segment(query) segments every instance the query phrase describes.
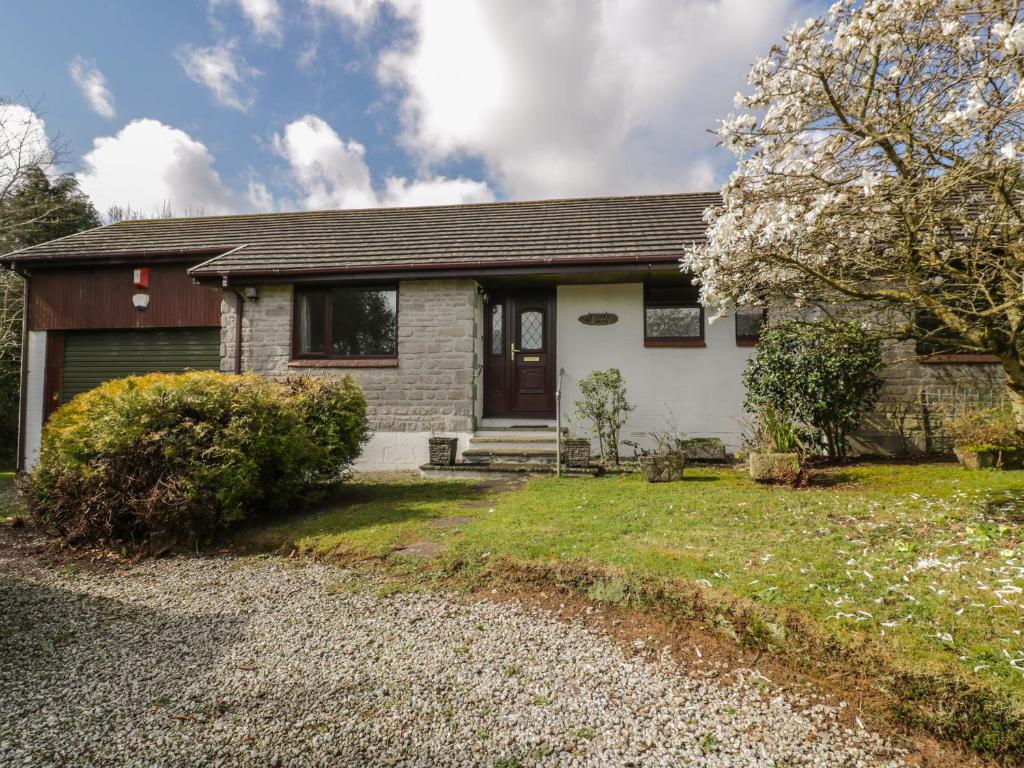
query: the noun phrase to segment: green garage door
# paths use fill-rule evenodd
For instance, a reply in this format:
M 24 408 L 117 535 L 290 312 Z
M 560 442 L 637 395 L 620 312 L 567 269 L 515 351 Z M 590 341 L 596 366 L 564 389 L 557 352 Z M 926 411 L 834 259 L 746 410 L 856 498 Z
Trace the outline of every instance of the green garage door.
M 220 331 L 216 328 L 177 329 L 67 332 L 65 336 L 61 394 L 61 402 L 67 402 L 76 395 L 111 379 L 153 372 L 179 372 L 189 369 L 220 369 Z

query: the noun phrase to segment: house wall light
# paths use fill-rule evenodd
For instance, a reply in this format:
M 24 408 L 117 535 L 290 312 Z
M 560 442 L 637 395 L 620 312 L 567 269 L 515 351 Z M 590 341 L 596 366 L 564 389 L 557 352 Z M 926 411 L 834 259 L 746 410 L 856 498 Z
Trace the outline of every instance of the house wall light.
M 242 293 L 245 299 L 255 302 L 259 299 L 259 291 L 257 287 L 253 286 L 250 286 L 243 288 Z

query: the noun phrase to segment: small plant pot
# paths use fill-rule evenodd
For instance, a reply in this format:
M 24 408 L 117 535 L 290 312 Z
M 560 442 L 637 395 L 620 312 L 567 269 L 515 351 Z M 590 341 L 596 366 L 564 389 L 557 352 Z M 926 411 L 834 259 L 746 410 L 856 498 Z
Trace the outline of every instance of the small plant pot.
M 453 438 L 433 437 L 428 440 L 429 446 L 429 463 L 434 466 L 454 466 L 457 453 L 458 443 L 458 438 Z
M 726 462 L 726 449 L 723 441 L 717 438 L 692 438 L 682 442 L 688 461 L 717 462 Z
M 795 484 L 799 480 L 802 467 L 799 453 L 767 453 L 751 452 L 748 457 L 749 472 L 752 479 L 762 483 L 782 483 Z
M 591 453 L 591 445 L 589 440 L 582 438 L 566 438 L 562 440 L 562 460 L 564 465 L 568 467 L 588 467 L 590 463 Z
M 638 457 L 638 463 L 647 481 L 652 483 L 663 482 L 681 481 L 686 464 L 686 455 L 682 453 L 668 453 L 666 454 L 649 454 Z
M 975 470 L 984 469 L 1019 469 L 1024 467 L 1024 451 L 1017 449 L 1004 449 L 996 448 L 974 449 L 963 447 L 955 447 L 954 452 L 958 460 L 964 468 Z

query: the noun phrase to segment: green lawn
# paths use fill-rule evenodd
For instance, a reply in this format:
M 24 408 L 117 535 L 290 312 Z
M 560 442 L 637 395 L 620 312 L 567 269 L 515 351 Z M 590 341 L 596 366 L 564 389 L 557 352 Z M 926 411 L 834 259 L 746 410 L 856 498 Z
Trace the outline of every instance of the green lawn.
M 635 475 L 590 479 L 532 479 L 520 490 L 482 493 L 469 483 L 412 481 L 354 482 L 335 507 L 253 532 L 249 538 L 260 546 L 292 546 L 317 555 L 382 556 L 411 541 L 431 540 L 447 545 L 442 559 L 466 572 L 503 559 L 534 565 L 575 565 L 608 570 L 611 596 L 626 597 L 639 585 L 700 586 L 711 605 L 738 601 L 756 608 L 763 620 L 756 630 L 770 641 L 800 643 L 805 649 L 867 654 L 912 679 L 891 684 L 898 694 L 907 685 L 927 699 L 931 680 L 953 681 L 998 702 L 1011 721 L 1024 722 L 1024 472 L 970 472 L 950 464 L 895 465 L 865 464 L 818 474 L 815 486 L 799 490 L 759 487 L 737 469 L 692 467 L 682 483 L 651 485 Z M 992 712 L 960 713 L 956 698 L 936 702 L 940 732 L 977 727 L 957 718 L 991 720 Z M 452 528 L 437 524 L 437 517 L 472 515 L 474 520 Z M 994 743 L 1006 734 L 979 735 L 979 748 L 1000 750 Z M 714 620 L 735 636 L 739 625 L 730 626 L 728 609 Z M 974 692 L 963 706 L 974 707 Z M 435 561 L 422 568 L 438 570 Z

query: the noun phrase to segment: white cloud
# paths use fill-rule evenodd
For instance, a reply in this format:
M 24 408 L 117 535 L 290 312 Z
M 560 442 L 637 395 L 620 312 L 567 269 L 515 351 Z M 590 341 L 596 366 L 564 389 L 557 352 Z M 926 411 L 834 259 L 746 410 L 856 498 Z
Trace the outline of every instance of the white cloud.
M 48 169 L 54 160 L 51 144 L 47 136 L 45 123 L 32 109 L 18 104 L 0 100 L 0 194 L 18 185 L 21 174 L 28 166 L 38 166 Z
M 791 22 L 806 14 L 805 0 L 565 0 L 558 2 L 483 3 L 471 0 L 307 0 L 308 4 L 329 10 L 349 27 L 366 28 L 385 3 L 408 23 L 411 36 L 382 54 L 378 75 L 401 96 L 405 145 L 422 160 L 424 168 L 463 155 L 479 157 L 506 192 L 516 197 L 645 192 L 712 188 L 726 174 L 732 159 L 714 147 L 715 138 L 706 132 L 732 108 L 731 97 L 743 85 L 751 61 L 769 50 Z
M 364 30 L 376 16 L 379 9 L 383 4 L 382 0 L 306 0 L 308 5 L 311 9 L 325 11 L 344 23 L 350 24 L 358 30 Z
M 72 79 L 80 89 L 94 111 L 101 116 L 108 118 L 114 118 L 116 114 L 113 95 L 110 90 L 104 75 L 92 60 L 87 60 L 80 56 L 76 56 L 69 65 L 69 72 Z
M 235 51 L 232 43 L 207 47 L 185 46 L 178 52 L 177 56 L 188 77 L 198 83 L 207 87 L 220 104 L 245 112 L 251 108 L 255 99 L 255 90 L 251 81 L 261 74 L 259 70 L 248 65 L 242 56 Z
M 289 178 L 298 199 L 277 198 L 259 176 L 252 174 L 242 188 L 235 189 L 224 183 L 216 169 L 214 158 L 206 146 L 181 130 L 152 119 L 134 120 L 114 135 L 95 138 L 93 148 L 81 159 L 85 169 L 77 177 L 82 189 L 102 213 L 114 205 L 127 206 L 151 216 L 169 207 L 174 214 L 208 215 L 273 210 L 342 208 L 484 202 L 495 199 L 486 183 L 467 179 L 435 176 L 412 180 L 401 177 L 387 177 L 379 194 L 374 189 L 363 146 L 355 140 L 344 141 L 324 120 L 312 114 L 289 123 L 273 140 L 274 150 L 287 161 Z
M 283 16 L 281 6 L 278 0 L 235 0 L 240 10 L 252 26 L 256 36 L 274 44 L 280 44 L 283 36 Z M 222 5 L 232 0 L 210 0 L 211 9 Z
M 403 177 L 389 177 L 385 179 L 383 192 L 379 194 L 374 189 L 370 172 L 365 159 L 365 147 L 356 140 L 343 140 L 333 128 L 317 115 L 307 115 L 285 126 L 283 133 L 274 135 L 274 150 L 287 161 L 293 182 L 301 198 L 298 205 L 307 209 L 375 207 L 382 205 L 425 205 L 489 201 L 494 199 L 493 193 L 485 183 L 462 178 L 452 179 L 436 176 L 411 181 Z
M 0 200 L 4 200 L 25 182 L 28 170 L 33 166 L 41 167 L 47 175 L 54 176 L 58 172 L 54 164 L 54 151 L 47 135 L 45 123 L 32 109 L 0 98 Z M 0 231 L 0 246 L 3 246 L 4 237 Z
M 184 132 L 153 119 L 140 119 L 129 123 L 115 135 L 95 138 L 93 148 L 82 158 L 85 170 L 77 175 L 81 188 L 92 200 L 97 209 L 104 213 L 111 205 L 128 205 L 147 214 L 158 213 L 166 204 L 179 215 L 186 212 L 209 215 L 234 212 L 240 208 L 238 196 L 224 184 L 213 166 L 214 158 L 205 146 Z
M 274 149 L 288 162 L 292 176 L 303 197 L 302 206 L 307 209 L 369 207 L 376 205 L 376 197 L 372 188 L 369 170 L 364 158 L 365 148 L 355 140 L 346 142 L 322 119 L 313 115 L 307 115 L 285 126 L 283 134 L 274 135 Z
M 385 181 L 385 186 L 381 201 L 382 206 L 418 206 L 441 205 L 459 203 L 472 203 L 491 202 L 495 199 L 493 192 L 486 183 L 461 177 L 453 179 L 437 176 L 410 181 L 403 177 L 388 177 Z

